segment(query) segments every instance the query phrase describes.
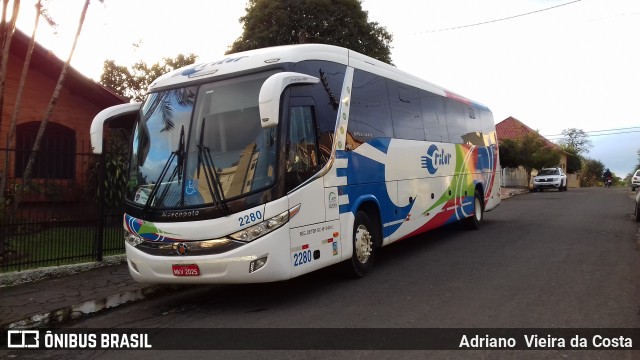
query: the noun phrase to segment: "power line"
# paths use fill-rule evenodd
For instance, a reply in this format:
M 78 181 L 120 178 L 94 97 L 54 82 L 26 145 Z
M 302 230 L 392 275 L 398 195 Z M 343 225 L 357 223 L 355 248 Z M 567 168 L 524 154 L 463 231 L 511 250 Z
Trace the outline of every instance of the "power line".
M 594 134 L 590 134 L 587 136 L 592 137 L 601 136 L 612 135 L 623 134 L 636 133 L 640 133 L 640 130 L 636 130 L 636 131 L 617 132 L 610 133 Z
M 588 136 L 592 137 L 599 136 L 611 135 L 622 134 L 635 133 L 640 132 L 640 126 L 635 126 L 633 127 L 619 128 L 599 130 L 587 131 L 583 132 Z M 563 138 L 566 134 L 556 134 L 552 135 L 542 135 L 546 138 L 550 139 L 554 138 L 558 139 Z
M 566 3 L 549 7 L 525 13 L 497 19 L 476 23 L 459 26 L 434 30 L 429 30 L 413 33 L 416 34 L 428 33 L 437 32 L 441 32 L 454 30 L 488 24 L 512 19 L 529 15 L 546 11 L 568 5 L 576 3 L 583 0 L 575 0 Z

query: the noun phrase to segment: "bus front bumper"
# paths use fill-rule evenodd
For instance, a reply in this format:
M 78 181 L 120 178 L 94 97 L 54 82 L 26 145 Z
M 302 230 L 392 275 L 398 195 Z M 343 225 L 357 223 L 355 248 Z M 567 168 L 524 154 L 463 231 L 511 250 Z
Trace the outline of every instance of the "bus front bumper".
M 288 227 L 285 226 L 236 249 L 219 254 L 212 255 L 184 256 L 159 256 L 146 253 L 126 243 L 126 252 L 129 271 L 135 281 L 144 283 L 167 284 L 205 284 L 228 283 L 254 283 L 286 280 L 291 278 L 290 253 L 290 245 L 288 239 Z

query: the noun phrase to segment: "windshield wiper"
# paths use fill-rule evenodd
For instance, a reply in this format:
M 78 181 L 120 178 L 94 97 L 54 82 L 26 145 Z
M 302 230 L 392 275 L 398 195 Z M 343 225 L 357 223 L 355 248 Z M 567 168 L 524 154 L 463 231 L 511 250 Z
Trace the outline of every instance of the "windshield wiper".
M 177 159 L 177 164 L 167 182 L 167 184 L 158 199 L 161 204 L 166 196 L 170 187 L 170 184 L 177 175 L 179 185 L 181 183 L 184 164 L 184 149 L 185 145 L 184 124 L 181 128 L 181 130 L 178 147 L 175 151 L 173 151 L 167 160 L 145 204 L 144 209 L 147 210 L 151 205 L 158 193 L 160 187 L 164 178 L 167 174 L 170 167 L 174 159 Z
M 210 152 L 210 148 L 204 145 L 204 137 L 205 119 L 203 119 L 200 133 L 199 142 L 197 146 L 198 152 L 197 177 L 199 178 L 200 174 L 200 169 L 204 166 L 204 173 L 208 189 L 212 196 L 214 204 L 217 208 L 222 210 L 225 214 L 229 214 L 229 210 L 224 196 L 217 171 Z

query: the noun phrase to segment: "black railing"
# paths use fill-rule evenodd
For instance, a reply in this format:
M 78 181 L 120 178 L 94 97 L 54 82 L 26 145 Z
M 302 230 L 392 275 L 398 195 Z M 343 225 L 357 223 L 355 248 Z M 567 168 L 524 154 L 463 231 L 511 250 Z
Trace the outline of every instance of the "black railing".
M 74 177 L 54 178 L 55 176 L 35 178 L 26 183 L 20 178 L 8 177 L 5 192 L 5 201 L 0 204 L 0 272 L 18 271 L 45 266 L 56 266 L 84 262 L 101 261 L 103 256 L 124 254 L 124 246 L 122 220 L 122 211 L 117 201 L 114 204 L 113 197 L 105 203 L 105 187 L 118 182 L 103 180 L 111 176 L 103 165 L 111 154 L 107 153 L 99 156 L 86 152 L 80 152 L 70 155 L 66 151 L 63 160 L 68 164 L 71 160 L 75 164 Z M 0 166 L 4 169 L 5 159 L 9 159 L 9 175 L 23 173 L 10 167 L 26 155 L 12 149 L 0 149 Z M 49 151 L 47 157 L 48 161 L 55 161 L 57 157 Z M 22 199 L 16 207 L 17 197 Z

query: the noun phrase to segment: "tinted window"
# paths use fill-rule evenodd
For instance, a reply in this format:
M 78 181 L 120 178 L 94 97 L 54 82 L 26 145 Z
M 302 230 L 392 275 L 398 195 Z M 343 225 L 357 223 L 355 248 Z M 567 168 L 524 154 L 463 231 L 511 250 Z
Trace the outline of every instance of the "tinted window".
M 340 64 L 329 62 L 312 60 L 314 61 L 305 61 L 295 64 L 294 71 L 311 75 L 319 78 L 321 82 L 312 86 L 291 87 L 291 97 L 310 97 L 314 99 L 313 103 L 315 112 L 319 146 L 319 161 L 321 165 L 328 161 L 333 147 L 333 139 L 337 118 L 337 113 L 346 66 Z
M 437 142 L 448 142 L 449 138 L 447 130 L 444 107 L 444 98 L 435 94 L 424 91 L 422 91 L 422 96 L 420 100 L 423 123 L 426 140 Z
M 485 145 L 496 144 L 497 140 L 494 121 L 492 113 L 487 109 L 480 110 L 482 131 L 485 138 Z
M 466 127 L 467 131 L 463 138 L 464 143 L 476 145 L 481 146 L 485 146 L 485 140 L 481 118 L 481 110 L 472 106 L 467 106 L 468 113 L 468 117 L 466 120 Z
M 312 86 L 296 87 L 291 87 L 291 96 L 312 96 L 315 100 L 316 121 L 319 133 L 319 138 L 324 141 L 323 149 L 331 151 L 333 134 L 336 125 L 337 115 L 346 66 L 340 64 L 324 61 L 317 61 L 303 61 L 295 65 L 294 71 L 307 74 L 321 79 L 321 82 Z
M 385 78 L 356 69 L 354 73 L 351 104 L 348 131 L 353 140 L 348 139 L 348 143 L 354 147 L 361 143 L 366 142 L 374 138 L 383 137 L 393 137 L 393 132 L 387 87 L 387 82 Z
M 537 174 L 540 175 L 560 175 L 558 170 L 556 169 L 543 169 Z
M 299 185 L 308 179 L 319 170 L 318 151 L 316 140 L 316 128 L 313 119 L 314 109 L 310 106 L 291 106 L 289 113 L 289 126 L 287 144 L 286 167 L 286 182 L 287 190 L 291 190 Z
M 466 121 L 469 116 L 468 107 L 466 104 L 450 99 L 445 99 L 445 110 L 448 130 L 449 138 L 452 143 L 465 143 L 464 138 L 467 133 Z
M 420 91 L 416 88 L 394 82 L 389 80 L 389 95 L 391 110 L 391 114 L 395 138 L 414 140 L 425 140 L 424 130 L 420 105 Z

